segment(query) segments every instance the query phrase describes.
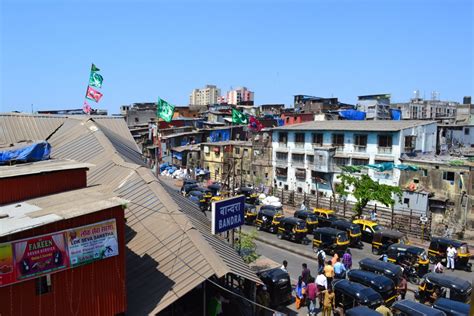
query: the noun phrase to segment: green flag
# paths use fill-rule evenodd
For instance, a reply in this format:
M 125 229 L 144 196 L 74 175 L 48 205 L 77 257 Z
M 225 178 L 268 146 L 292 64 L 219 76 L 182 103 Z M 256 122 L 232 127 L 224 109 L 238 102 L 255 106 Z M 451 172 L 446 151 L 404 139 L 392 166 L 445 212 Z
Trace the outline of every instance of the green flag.
M 157 111 L 157 116 L 162 118 L 164 121 L 169 122 L 172 120 L 174 113 L 175 107 L 167 102 L 163 100 L 160 98 L 158 98 Z
M 93 72 L 99 71 L 101 70 L 92 63 L 91 70 Z
M 248 116 L 239 111 L 235 109 L 232 109 L 232 123 L 239 124 L 248 124 Z
M 92 71 L 90 75 L 89 85 L 95 87 L 100 88 L 102 87 L 103 77 L 99 74 L 95 72 Z

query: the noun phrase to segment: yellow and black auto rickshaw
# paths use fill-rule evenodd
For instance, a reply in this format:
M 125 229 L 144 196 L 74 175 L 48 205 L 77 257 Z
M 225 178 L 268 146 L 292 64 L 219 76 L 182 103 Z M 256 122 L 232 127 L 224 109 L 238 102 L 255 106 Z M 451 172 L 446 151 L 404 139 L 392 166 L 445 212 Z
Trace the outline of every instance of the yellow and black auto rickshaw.
M 319 249 L 323 249 L 326 253 L 333 254 L 337 252 L 342 258 L 342 253 L 348 248 L 349 244 L 349 239 L 347 233 L 343 231 L 334 228 L 326 227 L 322 227 L 324 228 L 319 228 L 313 231 L 313 243 L 312 247 L 315 252 Z
M 316 229 L 318 226 L 318 219 L 316 215 L 310 211 L 306 210 L 296 210 L 293 217 L 301 219 L 305 221 L 308 232 L 309 233 L 311 234 L 315 228 Z
M 309 239 L 306 237 L 307 233 L 306 222 L 303 220 L 293 217 L 287 217 L 281 219 L 278 227 L 277 236 L 280 239 L 285 239 L 304 244 L 305 245 L 309 243 Z
M 206 187 L 210 190 L 211 190 L 212 196 L 217 196 L 219 195 L 222 188 L 222 185 L 220 183 L 214 182 L 216 183 L 211 184 Z
M 334 211 L 332 210 L 325 209 L 319 208 L 314 208 L 313 213 L 317 216 L 318 220 L 318 227 L 330 227 L 333 221 L 337 220 L 337 218 Z
M 272 233 L 276 233 L 280 222 L 280 220 L 284 218 L 282 206 L 279 207 L 270 205 L 263 205 L 260 209 L 257 215 L 255 222 L 257 230 L 263 230 L 268 231 Z
M 374 233 L 382 229 L 382 227 L 377 223 L 376 222 L 364 219 L 357 219 L 353 220 L 353 223 L 359 225 L 361 230 L 361 237 L 362 241 L 370 243 L 372 243 L 372 241 Z
M 361 230 L 359 226 L 360 225 L 355 224 L 343 219 L 338 219 L 340 220 L 336 220 L 332 223 L 331 227 L 334 228 L 341 230 L 346 231 L 349 236 L 350 244 L 351 247 L 355 247 L 361 249 L 363 248 L 363 244 L 361 241 Z
M 427 273 L 419 284 L 417 292 L 415 292 L 415 299 L 419 300 L 422 303 L 429 302 L 433 303 L 434 300 L 433 293 L 437 291 L 436 299 L 441 297 L 465 303 L 469 303 L 472 290 L 471 282 L 462 278 L 449 274 Z
M 415 268 L 419 277 L 423 277 L 427 273 L 429 272 L 429 260 L 425 249 L 416 246 L 397 243 L 389 246 L 387 250 L 387 261 L 403 266 L 410 266 Z
M 209 207 L 209 205 L 204 197 L 204 195 L 201 191 L 197 190 L 192 190 L 194 191 L 190 191 L 187 196 L 189 200 L 190 200 L 196 204 L 199 205 L 200 210 L 203 212 L 207 211 Z
M 455 259 L 455 268 L 464 270 L 470 272 L 472 269 L 472 265 L 469 261 L 471 256 L 467 243 L 460 241 L 449 239 L 447 238 L 433 237 L 428 250 L 428 254 L 430 262 L 434 263 L 440 260 L 440 261 L 445 262 L 447 257 L 446 252 L 448 247 L 451 245 L 457 250 L 457 255 Z
M 257 215 L 256 206 L 252 204 L 245 203 L 245 207 L 244 218 L 245 224 L 250 225 L 251 225 L 255 222 Z
M 409 244 L 408 240 L 405 234 L 396 230 L 382 229 L 374 232 L 372 242 L 372 253 L 376 255 L 380 255 L 386 253 L 388 247 L 392 244 L 398 243 L 405 244 Z
M 258 194 L 253 188 L 247 187 L 241 187 L 237 190 L 237 194 L 240 195 L 245 195 L 246 199 L 246 203 L 251 204 L 256 204 L 258 200 Z

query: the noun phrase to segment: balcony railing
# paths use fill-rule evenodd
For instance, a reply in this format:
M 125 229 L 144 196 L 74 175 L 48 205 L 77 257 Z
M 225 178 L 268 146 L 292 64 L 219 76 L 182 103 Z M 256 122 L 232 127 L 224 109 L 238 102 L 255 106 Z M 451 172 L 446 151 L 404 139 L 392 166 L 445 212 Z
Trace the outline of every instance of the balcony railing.
M 304 160 L 292 160 L 292 165 L 295 166 L 304 167 Z
M 392 147 L 378 147 L 378 153 L 381 154 L 391 154 L 392 152 Z
M 312 146 L 313 148 L 318 147 L 323 147 L 323 143 L 312 143 Z
M 305 147 L 305 143 L 303 142 L 295 142 L 295 148 L 303 148 Z
M 336 148 L 336 152 L 343 152 L 344 148 L 344 145 L 342 144 L 333 144 L 332 146 Z
M 279 142 L 279 145 L 277 145 L 281 148 L 287 148 L 287 142 Z
M 286 160 L 281 159 L 277 159 L 276 162 L 276 166 L 281 167 L 287 167 L 288 163 L 288 161 Z
M 354 146 L 355 152 L 366 152 L 367 148 L 367 146 L 356 145 Z

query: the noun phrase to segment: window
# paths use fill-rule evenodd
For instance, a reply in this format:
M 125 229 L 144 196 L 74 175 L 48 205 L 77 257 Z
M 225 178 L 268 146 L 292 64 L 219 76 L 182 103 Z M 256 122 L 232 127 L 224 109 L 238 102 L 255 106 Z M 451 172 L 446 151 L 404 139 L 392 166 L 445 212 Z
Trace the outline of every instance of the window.
M 276 158 L 278 161 L 282 161 L 287 162 L 288 158 L 288 154 L 283 152 L 276 152 Z
M 390 154 L 392 151 L 392 135 L 379 135 L 378 138 L 378 152 L 384 154 Z
M 279 177 L 287 177 L 287 168 L 278 168 L 277 166 L 276 171 L 276 176 Z
M 313 133 L 313 138 L 312 143 L 317 146 L 323 146 L 323 134 L 321 133 Z
M 316 190 L 311 190 L 311 194 L 314 195 L 316 194 Z
M 309 155 L 305 156 L 307 157 L 307 161 L 309 164 L 313 164 L 314 162 L 314 155 L 307 154 Z
M 444 171 L 443 174 L 443 180 L 450 181 L 454 181 L 455 177 L 455 173 L 454 172 Z
M 268 178 L 268 173 L 265 173 L 265 178 Z
M 419 182 L 419 179 L 415 178 L 413 178 L 413 182 L 416 184 L 420 183 Z
M 238 155 L 240 154 L 240 148 L 235 148 L 235 154 Z
M 292 156 L 292 162 L 295 164 L 304 164 L 304 154 L 297 154 L 293 153 Z
M 414 150 L 415 149 L 416 141 L 416 136 L 405 136 L 404 141 L 404 148 L 406 152 L 410 152 Z
M 288 185 L 285 184 L 284 186 L 284 190 L 288 190 Z
M 369 161 L 367 160 L 369 159 L 362 159 L 356 158 L 352 158 L 352 165 L 367 165 Z
M 470 128 L 465 128 L 464 131 L 464 135 L 469 135 L 470 133 Z
M 295 170 L 295 175 L 296 179 L 303 180 L 307 179 L 306 178 L 306 171 L 305 169 L 301 169 L 299 168 Z
M 285 143 L 286 145 L 287 141 L 287 133 L 285 132 L 279 132 L 279 143 Z
M 422 171 L 423 177 L 427 177 L 428 175 L 428 170 L 426 169 L 422 169 Z
M 343 147 L 344 145 L 344 134 L 333 134 L 332 137 L 332 145 L 336 147 Z
M 300 143 L 304 144 L 305 142 L 305 134 L 303 133 L 296 133 L 295 136 L 295 143 Z
M 407 204 L 405 205 L 409 206 L 409 203 L 410 199 L 408 198 L 404 198 L 403 204 Z
M 298 193 L 302 193 L 303 191 L 301 187 L 298 187 L 297 190 Z
M 344 158 L 334 157 L 333 160 L 335 165 L 340 166 L 345 166 L 349 164 L 349 158 Z
M 35 279 L 36 295 L 40 295 L 48 293 L 52 291 L 51 280 L 51 276 L 49 275 L 45 275 L 47 276 L 42 276 L 38 278 Z
M 137 117 L 134 118 L 134 119 L 136 123 L 139 122 L 139 118 Z
M 357 152 L 358 151 L 366 151 L 367 141 L 367 135 L 363 134 L 356 134 L 354 138 L 354 144 Z
M 243 155 L 244 157 L 248 157 L 248 149 L 244 149 Z

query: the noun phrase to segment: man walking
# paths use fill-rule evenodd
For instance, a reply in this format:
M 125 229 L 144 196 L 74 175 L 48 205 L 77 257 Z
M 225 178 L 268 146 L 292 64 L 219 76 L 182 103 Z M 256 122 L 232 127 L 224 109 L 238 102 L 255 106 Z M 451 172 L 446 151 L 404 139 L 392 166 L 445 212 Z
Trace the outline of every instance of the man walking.
M 327 279 L 325 275 L 321 272 L 316 278 L 316 280 L 315 282 L 318 290 L 319 296 L 318 294 L 319 304 L 319 308 L 322 309 L 323 307 L 323 292 L 328 289 Z
M 346 269 L 344 265 L 340 262 L 340 258 L 337 258 L 336 265 L 335 263 L 334 268 L 335 278 L 338 279 L 344 279 L 345 277 Z
M 324 296 L 323 303 L 323 309 L 322 316 L 331 316 L 332 309 L 334 308 L 335 304 L 335 295 L 330 287 L 328 290 L 324 291 L 323 298 Z
M 316 254 L 318 262 L 318 274 L 322 272 L 324 267 L 324 265 L 326 258 L 326 254 L 325 252 L 321 247 Z
M 331 261 L 327 261 L 327 263 L 325 267 L 324 268 L 324 275 L 326 276 L 328 285 L 328 289 L 332 288 L 332 283 L 334 276 L 335 275 L 333 266 L 331 265 Z
M 282 270 L 288 273 L 287 267 L 288 263 L 286 260 L 284 260 L 282 266 L 281 265 L 281 270 Z
M 405 277 L 406 276 L 402 276 L 400 281 L 397 287 L 398 292 L 401 297 L 402 300 L 406 298 L 405 297 L 407 292 L 407 281 Z
M 307 285 L 307 302 L 306 300 L 308 311 L 308 315 L 311 315 L 316 307 L 316 298 L 318 293 L 318 289 L 316 285 L 314 277 L 310 277 L 309 282 Z
M 447 249 L 447 268 L 448 270 L 451 268 L 453 272 L 455 269 L 455 258 L 457 254 L 457 249 L 452 246 L 454 245 L 450 245 Z

